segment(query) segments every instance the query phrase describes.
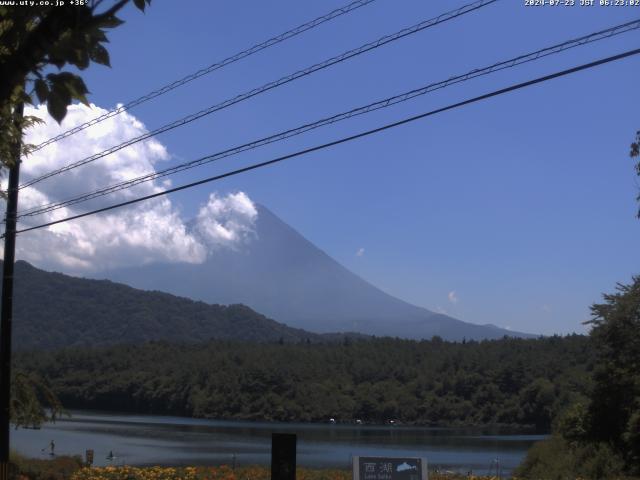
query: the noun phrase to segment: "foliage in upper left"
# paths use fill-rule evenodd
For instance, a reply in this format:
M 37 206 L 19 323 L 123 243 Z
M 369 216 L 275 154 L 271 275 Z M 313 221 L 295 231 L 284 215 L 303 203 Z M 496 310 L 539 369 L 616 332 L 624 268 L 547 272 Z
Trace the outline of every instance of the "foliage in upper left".
M 60 123 L 66 115 L 67 107 L 75 100 L 88 104 L 86 95 L 90 92 L 80 76 L 63 69 L 68 65 L 84 71 L 92 62 L 110 67 L 109 55 L 105 45 L 108 40 L 105 32 L 124 23 L 115 15 L 131 0 L 117 0 L 109 7 L 97 12 L 104 0 L 86 0 L 83 5 L 54 6 L 53 2 L 46 6 L 0 6 L 0 171 L 13 165 L 16 155 L 16 146 L 21 144 L 21 154 L 26 156 L 33 147 L 21 143 L 24 130 L 40 120 L 29 116 L 22 118 L 18 106 L 22 104 L 33 104 L 36 96 L 41 103 L 46 102 L 48 111 L 54 119 Z M 142 11 L 152 0 L 132 0 L 136 7 Z
M 0 173 L 13 166 L 17 158 L 28 154 L 33 147 L 22 143 L 22 139 L 25 129 L 41 120 L 32 116 L 23 116 L 21 107 L 25 104 L 33 104 L 36 96 L 40 103 L 46 102 L 48 111 L 54 119 L 60 123 L 66 115 L 68 106 L 75 100 L 88 104 L 86 96 L 89 92 L 82 78 L 76 74 L 62 69 L 70 65 L 80 70 L 86 69 L 92 62 L 110 67 L 109 53 L 103 44 L 108 42 L 106 31 L 123 23 L 116 15 L 130 0 L 118 0 L 102 11 L 97 12 L 104 0 L 86 0 L 80 5 L 55 6 L 53 1 L 45 5 L 0 5 Z M 62 406 L 44 380 L 31 373 L 19 371 L 13 375 L 11 386 L 11 420 L 17 426 L 37 426 L 44 421 L 53 419 L 62 412 Z M 151 0 L 132 0 L 136 7 L 142 11 Z

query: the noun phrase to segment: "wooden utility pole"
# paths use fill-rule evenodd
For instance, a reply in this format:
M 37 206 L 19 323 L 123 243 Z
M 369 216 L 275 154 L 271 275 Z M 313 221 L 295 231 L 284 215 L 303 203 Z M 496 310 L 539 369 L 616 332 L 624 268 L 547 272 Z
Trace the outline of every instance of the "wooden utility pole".
M 0 323 L 0 480 L 9 480 L 9 456 L 10 408 L 11 366 L 11 349 L 14 269 L 15 255 L 16 223 L 18 196 L 21 138 L 21 133 L 13 147 L 13 164 L 9 170 L 5 226 L 4 260 L 3 264 Z M 16 107 L 14 120 L 20 132 L 23 114 L 23 104 L 21 103 Z

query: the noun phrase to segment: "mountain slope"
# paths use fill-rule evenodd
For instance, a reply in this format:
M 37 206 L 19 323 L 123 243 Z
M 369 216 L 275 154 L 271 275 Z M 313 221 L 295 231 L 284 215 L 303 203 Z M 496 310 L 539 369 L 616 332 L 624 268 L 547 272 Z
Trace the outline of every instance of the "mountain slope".
M 499 338 L 505 335 L 527 336 L 490 325 L 477 325 L 465 322 L 412 305 L 385 293 L 348 270 L 319 249 L 263 206 L 258 206 L 257 238 L 238 250 L 216 250 L 204 264 L 155 264 L 139 267 L 102 272 L 98 277 L 107 278 L 143 289 L 159 290 L 211 303 L 233 304 L 240 302 L 288 325 L 316 332 L 355 331 L 367 334 L 395 336 L 409 338 L 430 338 L 436 334 L 448 340 Z
M 40 270 L 23 261 L 18 261 L 15 267 L 15 278 L 13 336 L 16 349 L 53 348 L 68 346 L 89 346 L 125 343 L 131 344 L 154 340 L 195 343 L 211 339 L 257 341 L 292 341 L 319 340 L 318 336 L 273 321 L 243 305 L 211 305 L 159 292 L 145 292 L 123 285 L 104 280 L 89 280 Z

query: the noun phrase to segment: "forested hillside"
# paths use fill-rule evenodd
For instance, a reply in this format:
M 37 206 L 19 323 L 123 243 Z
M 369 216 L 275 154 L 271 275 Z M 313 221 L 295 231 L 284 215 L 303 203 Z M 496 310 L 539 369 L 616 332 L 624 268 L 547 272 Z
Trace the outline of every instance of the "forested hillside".
M 319 340 L 320 336 L 276 322 L 243 305 L 211 305 L 164 293 L 143 291 L 109 281 L 97 281 L 44 271 L 36 268 L 26 262 L 20 261 L 16 263 L 14 305 L 14 342 L 17 349 L 42 348 L 49 349 L 69 346 L 108 345 L 127 343 L 133 344 L 153 340 L 167 340 L 183 342 L 200 342 L 212 339 L 254 341 L 294 341 Z
M 547 430 L 553 417 L 567 405 L 582 398 L 588 388 L 588 373 L 592 368 L 592 354 L 589 340 L 581 335 L 535 339 L 511 339 L 477 342 L 451 343 L 437 339 L 419 342 L 387 338 L 355 341 L 348 339 L 339 344 L 254 344 L 223 342 L 189 345 L 151 343 L 141 346 L 121 346 L 95 349 L 77 348 L 54 352 L 22 353 L 15 358 L 16 366 L 28 370 L 36 370 L 49 380 L 67 408 L 88 408 L 228 419 L 324 421 L 331 417 L 344 421 L 384 422 L 391 419 L 401 422 L 431 425 L 474 425 L 501 424 L 534 426 L 541 430 Z

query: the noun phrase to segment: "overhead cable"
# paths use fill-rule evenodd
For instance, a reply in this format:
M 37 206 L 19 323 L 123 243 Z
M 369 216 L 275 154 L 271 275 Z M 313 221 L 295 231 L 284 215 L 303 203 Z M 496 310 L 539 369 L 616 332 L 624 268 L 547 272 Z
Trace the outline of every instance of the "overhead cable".
M 450 110 L 458 108 L 497 96 L 578 72 L 635 55 L 640 54 L 640 48 L 638 48 L 564 70 L 513 85 L 424 113 L 356 134 L 262 162 L 221 174 L 169 189 L 79 214 L 17 230 L 16 233 L 23 233 L 63 223 L 130 205 L 187 189 L 254 170 L 335 146 L 368 136 Z
M 203 117 L 268 91 L 359 55 L 405 37 L 479 9 L 499 0 L 479 0 L 401 30 L 393 34 L 385 36 L 356 48 L 266 84 L 189 115 L 151 131 L 140 135 L 105 150 L 46 173 L 22 184 L 20 189 L 33 185 L 49 178 L 71 170 L 92 162 L 139 142 L 154 136 L 188 124 Z
M 74 127 L 35 146 L 30 152 L 34 152 L 48 145 L 79 132 L 103 121 L 180 87 L 194 80 L 282 42 L 314 28 L 324 23 L 346 14 L 371 3 L 376 0 L 357 0 L 276 36 L 194 72 L 178 80 L 172 82 L 127 103 L 109 111 L 91 120 Z
M 573 48 L 602 40 L 640 28 L 640 19 L 612 27 L 506 60 L 434 83 L 397 95 L 362 106 L 294 128 L 187 162 L 155 172 L 150 173 L 61 201 L 36 206 L 18 213 L 18 218 L 39 215 L 100 197 L 150 181 L 203 165 L 269 144 L 287 139 L 315 129 L 403 102 L 439 89 L 529 62 Z

